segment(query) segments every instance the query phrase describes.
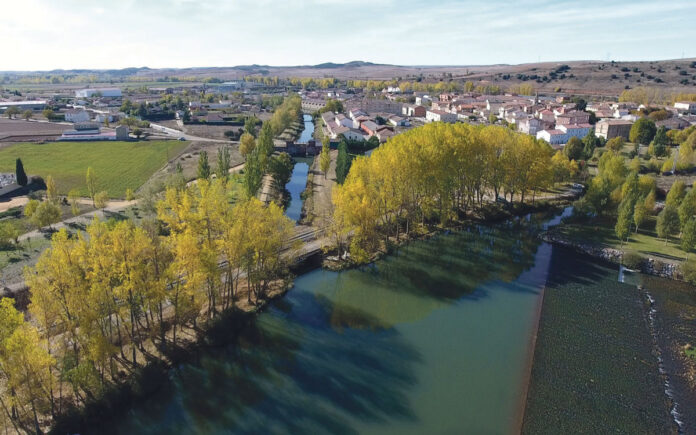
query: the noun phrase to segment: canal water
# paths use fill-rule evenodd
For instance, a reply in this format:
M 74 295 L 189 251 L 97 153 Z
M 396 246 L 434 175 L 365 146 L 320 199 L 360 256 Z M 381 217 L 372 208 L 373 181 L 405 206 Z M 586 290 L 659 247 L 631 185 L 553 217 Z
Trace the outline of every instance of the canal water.
M 301 197 L 301 193 L 305 190 L 309 168 L 312 162 L 313 158 L 295 158 L 295 163 L 291 178 L 285 187 L 290 193 L 290 200 L 286 208 L 285 215 L 296 222 L 300 220 L 303 203 Z M 304 128 L 297 143 L 304 143 L 313 138 L 314 128 L 312 116 L 303 114 Z
M 303 205 L 303 201 L 301 195 L 306 188 L 309 166 L 312 162 L 312 158 L 295 158 L 295 164 L 293 168 L 292 175 L 285 188 L 290 194 L 290 200 L 285 211 L 285 215 L 292 220 L 296 222 L 300 220 Z
M 305 114 L 303 116 L 304 128 L 298 140 L 298 143 L 306 143 L 313 138 L 314 129 L 314 125 L 312 116 Z
M 118 417 L 109 429 L 121 433 L 352 433 L 399 434 L 448 433 L 510 433 L 516 425 L 530 354 L 530 342 L 552 254 L 552 246 L 540 242 L 535 234 L 552 216 L 514 219 L 495 226 L 473 226 L 458 232 L 410 244 L 395 254 L 362 269 L 339 272 L 316 270 L 298 277 L 288 294 L 269 305 L 230 345 L 200 351 L 195 360 L 174 370 L 165 386 L 143 404 Z

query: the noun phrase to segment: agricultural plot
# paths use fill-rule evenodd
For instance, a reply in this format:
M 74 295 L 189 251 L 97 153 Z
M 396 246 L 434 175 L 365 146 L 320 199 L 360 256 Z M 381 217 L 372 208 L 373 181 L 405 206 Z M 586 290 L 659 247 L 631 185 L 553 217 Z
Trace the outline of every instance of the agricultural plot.
M 0 150 L 0 172 L 14 172 L 16 159 L 21 158 L 28 175 L 53 176 L 60 194 L 66 194 L 73 188 L 78 189 L 81 195 L 88 195 L 85 180 L 87 168 L 91 166 L 95 172 L 97 180 L 97 191 L 106 190 L 111 198 L 123 198 L 126 188 L 137 189 L 170 159 L 178 155 L 189 143 L 179 141 L 141 141 L 137 142 L 54 142 L 43 144 L 34 144 L 30 143 L 16 144 Z

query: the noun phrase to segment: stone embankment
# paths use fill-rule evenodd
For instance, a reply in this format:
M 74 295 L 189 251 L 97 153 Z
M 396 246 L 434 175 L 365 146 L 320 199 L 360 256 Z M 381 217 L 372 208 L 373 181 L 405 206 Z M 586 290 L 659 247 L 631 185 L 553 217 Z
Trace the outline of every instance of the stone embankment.
M 622 264 L 624 255 L 623 251 L 614 248 L 599 246 L 587 243 L 580 243 L 568 240 L 557 233 L 553 231 L 548 231 L 541 234 L 540 237 L 543 241 L 554 245 L 563 246 L 585 254 L 617 264 Z M 639 262 L 638 266 L 633 268 L 638 269 L 642 273 L 670 279 L 681 280 L 682 276 L 678 264 L 664 261 L 652 257 L 648 257 Z

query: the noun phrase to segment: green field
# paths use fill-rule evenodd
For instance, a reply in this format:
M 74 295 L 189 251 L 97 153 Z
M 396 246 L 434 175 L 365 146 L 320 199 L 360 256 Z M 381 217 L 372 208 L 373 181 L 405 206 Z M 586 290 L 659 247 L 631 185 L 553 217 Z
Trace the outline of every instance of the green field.
M 95 171 L 98 191 L 106 190 L 112 198 L 124 197 L 126 188 L 137 189 L 170 159 L 176 156 L 186 147 L 188 142 L 172 141 L 104 142 L 54 142 L 43 144 L 22 143 L 0 149 L 0 172 L 15 172 L 15 159 L 21 158 L 27 175 L 54 176 L 60 194 L 66 194 L 75 187 L 86 197 L 85 177 L 87 168 L 91 166 Z
M 566 249 L 554 247 L 552 262 L 545 292 L 524 419 L 523 434 L 604 433 L 643 434 L 672 433 L 674 429 L 652 345 L 651 335 L 646 323 L 641 294 L 635 286 L 619 283 L 617 270 Z

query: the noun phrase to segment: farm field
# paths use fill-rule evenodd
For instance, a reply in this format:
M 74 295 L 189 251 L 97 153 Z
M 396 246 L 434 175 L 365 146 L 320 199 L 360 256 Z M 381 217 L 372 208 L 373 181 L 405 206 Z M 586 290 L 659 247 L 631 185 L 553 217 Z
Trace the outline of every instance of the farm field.
M 641 294 L 635 286 L 619 283 L 617 270 L 584 256 L 563 248 L 554 247 L 550 270 L 545 291 L 526 406 L 522 434 L 554 433 L 671 433 L 674 428 L 652 344 L 651 336 L 646 322 Z
M 60 194 L 66 194 L 73 188 L 78 189 L 81 195 L 87 196 L 88 192 L 85 183 L 86 169 L 91 166 L 96 174 L 98 191 L 106 190 L 111 198 L 123 198 L 126 188 L 137 189 L 170 159 L 178 155 L 189 143 L 170 140 L 165 141 L 115 142 L 54 142 L 43 144 L 26 143 L 9 146 L 0 150 L 0 172 L 14 172 L 16 159 L 21 158 L 27 175 L 53 176 Z

